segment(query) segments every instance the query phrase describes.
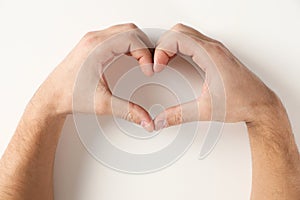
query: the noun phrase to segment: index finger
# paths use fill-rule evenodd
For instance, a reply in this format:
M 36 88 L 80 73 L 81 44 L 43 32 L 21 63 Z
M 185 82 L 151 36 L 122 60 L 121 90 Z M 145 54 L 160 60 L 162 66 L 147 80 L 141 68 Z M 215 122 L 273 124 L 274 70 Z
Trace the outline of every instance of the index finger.
M 209 43 L 214 41 L 214 40 L 187 26 L 180 24 L 174 26 L 171 30 L 167 31 L 159 40 L 156 47 L 154 55 L 154 72 L 158 72 L 162 71 L 173 57 L 178 54 L 182 54 L 188 56 L 190 56 L 193 60 L 202 70 L 206 71 L 206 67 L 213 64 L 210 59 L 208 55 L 207 48 L 209 48 Z
M 101 71 L 112 61 L 117 57 L 123 54 L 131 56 L 137 60 L 144 74 L 150 76 L 153 74 L 153 65 L 152 54 L 149 50 L 154 47 L 154 46 L 145 33 L 142 32 L 138 27 L 133 24 L 126 24 L 122 25 L 116 25 L 102 31 L 97 31 L 92 33 L 87 36 L 87 41 L 91 41 L 93 48 L 92 52 L 93 52 L 95 56 L 93 56 L 98 62 L 101 66 Z

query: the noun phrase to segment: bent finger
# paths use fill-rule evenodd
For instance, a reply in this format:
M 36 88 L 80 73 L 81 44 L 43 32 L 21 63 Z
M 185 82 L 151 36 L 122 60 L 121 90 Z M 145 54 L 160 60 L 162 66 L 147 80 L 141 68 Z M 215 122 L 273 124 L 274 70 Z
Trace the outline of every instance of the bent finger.
M 94 48 L 92 52 L 93 56 L 92 56 L 101 66 L 100 73 L 102 73 L 109 63 L 122 54 L 129 55 L 136 59 L 140 65 L 142 70 L 145 75 L 151 76 L 153 73 L 153 69 L 152 65 L 153 61 L 152 58 L 152 54 L 150 51 L 154 46 L 150 40 L 145 33 L 144 33 L 136 26 L 132 24 L 125 24 L 123 25 L 117 25 L 109 28 L 103 31 L 93 32 L 92 34 L 88 34 L 86 41 L 92 42 Z
M 152 119 L 148 112 L 145 109 L 138 105 L 132 102 L 127 101 L 118 97 L 112 96 L 111 98 L 111 102 L 110 109 L 111 107 L 110 114 L 123 119 L 137 124 L 141 126 L 148 131 L 151 132 L 154 130 L 154 124 Z
M 170 30 L 163 35 L 159 40 L 156 47 L 154 54 L 154 72 L 159 72 L 164 69 L 171 59 L 176 55 L 180 54 L 191 57 L 194 62 L 204 71 L 208 68 L 212 68 L 214 65 L 208 53 L 207 48 L 209 48 L 208 41 L 200 39 L 200 37 L 196 38 L 187 33 L 173 30 Z

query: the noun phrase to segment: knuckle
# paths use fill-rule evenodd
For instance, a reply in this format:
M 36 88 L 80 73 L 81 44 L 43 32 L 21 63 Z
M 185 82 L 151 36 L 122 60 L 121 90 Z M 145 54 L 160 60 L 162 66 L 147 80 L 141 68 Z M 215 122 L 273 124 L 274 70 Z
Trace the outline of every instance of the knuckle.
M 225 46 L 222 42 L 215 40 L 214 41 L 215 45 L 220 48 L 225 48 Z
M 84 36 L 84 38 L 88 39 L 89 38 L 93 38 L 95 35 L 95 31 L 89 31 L 91 32 L 87 32 Z
M 216 40 L 214 40 L 212 41 L 208 43 L 207 42 L 207 47 L 210 52 L 214 52 L 220 54 L 226 53 L 228 51 L 226 51 L 227 49 L 224 44 Z
M 225 48 L 224 44 L 222 42 L 215 40 L 212 42 L 212 45 L 215 49 L 220 50 L 222 50 L 222 52 Z
M 86 33 L 83 38 L 84 42 L 86 45 L 90 45 L 92 44 L 97 40 L 97 36 L 96 31 L 93 31 Z
M 139 110 L 139 106 L 135 105 L 136 104 L 129 103 L 127 111 L 124 117 L 124 119 L 129 120 L 127 121 L 137 122 L 137 119 L 134 113 L 137 113 L 135 112 L 138 108 Z
M 129 29 L 135 29 L 138 27 L 133 23 L 128 23 L 123 25 Z
M 120 24 L 109 27 L 108 29 L 114 30 L 114 29 L 118 30 L 122 30 L 126 29 L 124 30 L 131 29 L 137 29 L 137 26 L 133 23 L 127 23 L 123 24 Z
M 129 121 L 133 121 L 133 115 L 131 111 L 128 111 L 124 117 L 125 120 Z
M 179 23 L 175 24 L 172 28 L 174 30 L 180 30 L 184 28 L 185 26 L 185 25 L 181 23 Z
M 102 98 L 102 97 L 103 96 L 99 97 L 98 98 L 96 94 L 96 99 L 94 103 L 94 107 L 97 114 L 113 114 L 114 112 L 111 101 L 109 99 L 111 98 Z M 97 99 L 100 99 L 101 98 L 101 101 Z M 101 103 L 96 103 L 99 102 Z
M 173 123 L 176 124 L 181 124 L 183 122 L 182 117 L 182 112 L 176 112 L 173 117 Z

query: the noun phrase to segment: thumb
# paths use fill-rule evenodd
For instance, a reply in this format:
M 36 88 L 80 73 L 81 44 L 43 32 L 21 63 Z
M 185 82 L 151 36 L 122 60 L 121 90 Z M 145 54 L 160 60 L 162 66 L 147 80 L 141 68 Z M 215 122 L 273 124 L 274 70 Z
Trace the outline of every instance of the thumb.
M 200 97 L 199 99 L 188 102 L 168 108 L 155 117 L 154 122 L 154 126 L 156 131 L 161 129 L 164 128 L 177 125 L 184 123 L 195 121 L 199 121 L 201 120 L 205 121 L 210 119 L 210 107 L 207 103 L 207 101 L 203 101 Z
M 145 129 L 150 132 L 154 131 L 154 124 L 152 119 L 148 112 L 145 109 L 138 105 L 132 102 L 130 102 L 115 96 L 111 96 L 111 106 L 110 104 L 111 111 L 110 115 L 111 114 L 115 116 L 140 125 Z

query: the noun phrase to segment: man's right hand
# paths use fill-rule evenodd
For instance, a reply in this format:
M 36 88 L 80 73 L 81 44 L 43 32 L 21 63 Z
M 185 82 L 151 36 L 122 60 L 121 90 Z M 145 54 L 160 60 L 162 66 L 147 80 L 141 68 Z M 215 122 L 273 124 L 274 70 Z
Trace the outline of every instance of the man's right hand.
M 105 68 L 116 56 L 124 54 L 131 56 L 139 62 L 141 69 L 145 75 L 150 76 L 153 74 L 152 61 L 152 55 L 149 49 L 151 42 L 145 34 L 134 24 L 124 24 L 112 26 L 106 29 L 87 33 L 69 54 L 49 76 L 45 82 L 41 86 L 32 99 L 30 103 L 34 106 L 40 108 L 37 110 L 45 109 L 47 113 L 51 111 L 53 115 L 65 115 L 78 112 L 83 113 L 95 113 L 98 115 L 114 115 L 142 126 L 149 131 L 153 131 L 154 125 L 151 117 L 147 111 L 140 106 L 126 100 L 117 97 L 112 94 L 103 73 Z M 75 89 L 77 94 L 73 94 Z

